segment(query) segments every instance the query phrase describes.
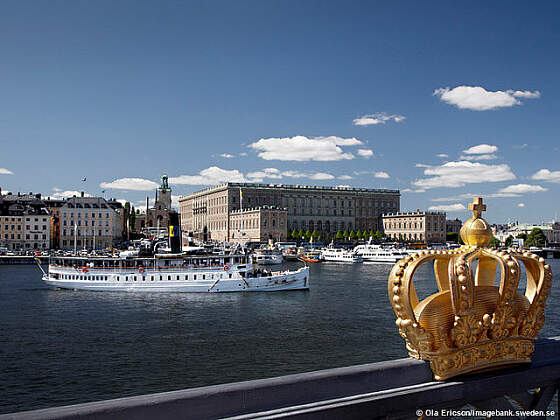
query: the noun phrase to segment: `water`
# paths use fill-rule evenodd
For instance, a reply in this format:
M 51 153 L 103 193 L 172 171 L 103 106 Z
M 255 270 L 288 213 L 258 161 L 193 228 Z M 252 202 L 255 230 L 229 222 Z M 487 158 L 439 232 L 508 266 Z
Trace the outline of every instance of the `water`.
M 49 290 L 41 282 L 37 266 L 0 266 L 0 413 L 63 405 L 273 376 L 406 357 L 403 339 L 398 336 L 387 294 L 387 277 L 392 265 L 356 264 L 319 264 L 311 266 L 311 291 L 305 292 L 210 294 L 175 294 L 117 293 Z M 553 287 L 547 310 L 547 322 L 540 337 L 560 336 L 560 288 Z M 427 281 L 432 274 L 428 265 L 420 268 L 415 277 L 424 288 L 420 295 L 432 292 L 435 286 Z M 553 272 L 560 273 L 560 260 L 550 260 Z

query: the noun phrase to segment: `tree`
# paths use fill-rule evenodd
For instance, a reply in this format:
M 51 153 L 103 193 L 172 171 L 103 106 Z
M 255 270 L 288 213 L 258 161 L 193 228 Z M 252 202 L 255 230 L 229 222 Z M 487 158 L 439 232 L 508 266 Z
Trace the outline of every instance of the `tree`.
M 447 232 L 446 235 L 446 240 L 449 242 L 458 242 L 458 237 L 459 237 L 458 233 L 454 232 Z
M 343 233 L 343 235 L 344 239 L 348 239 L 349 235 L 348 229 L 347 231 L 346 229 Z
M 513 239 L 514 239 L 512 235 L 510 235 L 506 238 L 505 245 L 505 246 L 509 248 L 510 247 L 512 246 Z
M 130 217 L 129 221 L 130 220 L 129 224 L 130 230 L 134 230 L 135 226 L 136 214 L 134 207 L 132 205 L 131 210 Z
M 311 233 L 311 237 L 315 239 L 313 240 L 319 239 L 320 235 L 316 229 Z
M 351 238 L 349 239 L 355 240 L 357 237 L 356 233 L 353 229 L 350 233 L 349 237 Z
M 383 237 L 382 231 L 378 230 L 372 235 L 376 240 L 381 240 Z
M 490 240 L 489 242 L 489 246 L 495 248 L 499 247 L 501 244 L 501 243 L 498 239 L 493 236 Z
M 546 246 L 547 239 L 543 232 L 540 228 L 535 228 L 531 230 L 531 231 L 528 235 L 524 245 L 526 246 L 524 247 L 542 247 Z
M 289 229 L 287 232 L 286 238 L 288 241 L 292 240 L 292 233 Z
M 306 240 L 309 240 L 311 237 L 311 231 L 308 229 L 305 233 L 304 235 Z
M 291 233 L 291 236 L 293 240 L 297 240 L 301 238 L 301 237 L 302 236 L 298 237 L 298 233 L 297 229 L 294 228 Z
M 335 238 L 338 240 L 342 239 L 344 238 L 343 233 L 343 232 L 339 230 L 336 234 Z
M 517 238 L 519 239 L 523 239 L 524 241 L 527 240 L 528 237 L 526 233 L 522 233 L 518 235 Z
M 305 233 L 303 229 L 300 229 L 298 232 L 297 236 L 300 240 L 305 238 Z

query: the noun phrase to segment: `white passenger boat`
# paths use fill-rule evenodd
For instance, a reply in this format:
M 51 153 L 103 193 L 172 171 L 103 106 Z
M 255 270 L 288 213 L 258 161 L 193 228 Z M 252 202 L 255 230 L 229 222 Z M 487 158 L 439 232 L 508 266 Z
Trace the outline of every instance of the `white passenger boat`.
M 321 249 L 321 256 L 322 260 L 329 262 L 339 262 L 360 263 L 363 261 L 362 257 L 358 256 L 354 251 L 346 250 L 342 248 L 335 248 L 332 244 L 327 247 Z
M 259 265 L 270 265 L 281 264 L 283 261 L 283 255 L 281 250 L 274 249 L 270 249 L 260 249 L 256 250 L 252 260 Z
M 256 268 L 249 264 L 249 256 L 244 254 L 224 255 L 188 255 L 182 254 L 159 254 L 149 257 L 134 256 L 130 257 L 83 257 L 75 256 L 50 258 L 48 272 L 44 272 L 43 281 L 51 287 L 65 289 L 103 291 L 140 291 L 163 292 L 241 292 L 264 291 L 309 290 L 309 267 L 303 267 L 294 271 L 269 271 Z
M 409 253 L 405 250 L 401 250 L 394 248 L 385 248 L 379 245 L 373 244 L 372 245 L 371 241 L 364 245 L 359 245 L 354 248 L 354 252 L 363 259 L 364 262 L 387 263 L 395 263 L 401 259 L 409 255 Z

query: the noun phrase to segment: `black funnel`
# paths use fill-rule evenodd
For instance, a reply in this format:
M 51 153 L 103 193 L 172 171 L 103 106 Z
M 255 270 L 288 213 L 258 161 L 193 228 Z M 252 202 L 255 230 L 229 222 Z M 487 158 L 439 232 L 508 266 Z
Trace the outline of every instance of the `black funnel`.
M 169 234 L 169 246 L 171 250 L 171 253 L 177 254 L 182 252 L 182 248 L 181 246 L 182 242 L 181 233 L 179 222 L 179 214 L 176 212 L 169 212 L 168 218 Z

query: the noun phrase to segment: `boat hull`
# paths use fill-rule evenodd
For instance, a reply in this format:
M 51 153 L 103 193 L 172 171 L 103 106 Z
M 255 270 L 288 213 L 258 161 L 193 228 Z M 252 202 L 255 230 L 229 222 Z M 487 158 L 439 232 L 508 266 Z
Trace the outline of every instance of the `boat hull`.
M 147 271 L 141 274 L 135 272 L 106 276 L 111 278 L 105 281 L 93 280 L 70 280 L 55 278 L 50 272 L 41 279 L 51 288 L 75 290 L 102 291 L 129 292 L 168 292 L 201 293 L 249 292 L 270 291 L 309 290 L 309 267 L 303 267 L 296 271 L 288 272 L 276 272 L 269 276 L 250 277 L 244 278 L 240 276 L 231 279 L 207 280 L 169 280 L 157 281 L 150 280 L 154 273 Z M 133 278 L 137 280 L 126 281 L 116 280 L 116 276 Z M 178 273 L 165 273 L 173 276 Z M 87 278 L 86 274 L 82 277 Z

